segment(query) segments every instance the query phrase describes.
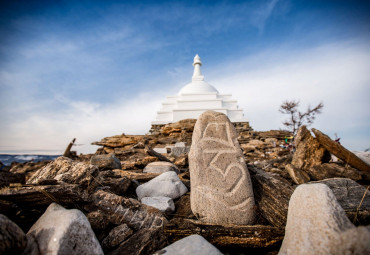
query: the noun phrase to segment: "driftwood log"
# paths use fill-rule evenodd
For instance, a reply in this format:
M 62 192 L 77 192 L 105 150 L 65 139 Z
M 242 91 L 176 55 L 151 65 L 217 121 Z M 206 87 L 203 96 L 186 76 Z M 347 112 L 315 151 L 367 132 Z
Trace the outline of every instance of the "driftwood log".
M 272 247 L 279 246 L 284 236 L 284 228 L 276 228 L 271 226 L 257 225 L 246 225 L 242 226 L 234 225 L 214 225 L 200 222 L 195 220 L 175 218 L 166 225 L 164 229 L 164 233 L 170 243 L 174 242 L 180 239 L 193 234 L 197 234 L 201 235 L 211 243 L 219 247 L 244 247 L 253 248 Z

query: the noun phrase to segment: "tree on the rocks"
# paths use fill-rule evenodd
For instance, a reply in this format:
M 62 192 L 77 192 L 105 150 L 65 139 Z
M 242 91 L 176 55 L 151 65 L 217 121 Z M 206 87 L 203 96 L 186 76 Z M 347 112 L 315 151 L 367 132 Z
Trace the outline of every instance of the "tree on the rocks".
M 295 101 L 296 100 L 285 100 L 280 106 L 279 110 L 281 113 L 290 115 L 290 116 L 287 120 L 283 121 L 283 123 L 288 129 L 290 131 L 295 135 L 300 126 L 304 125 L 303 124 L 307 125 L 311 125 L 316 117 L 316 114 L 320 114 L 324 105 L 323 103 L 319 103 L 316 107 L 312 108 L 309 105 L 306 111 L 307 112 L 300 112 L 298 109 L 300 102 L 299 100 Z

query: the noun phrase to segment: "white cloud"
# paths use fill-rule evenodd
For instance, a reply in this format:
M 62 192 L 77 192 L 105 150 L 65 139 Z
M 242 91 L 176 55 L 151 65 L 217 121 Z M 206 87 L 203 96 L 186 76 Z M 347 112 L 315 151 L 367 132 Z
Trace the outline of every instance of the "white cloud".
M 342 138 L 343 144 L 350 148 L 360 150 L 370 146 L 370 117 L 368 109 L 370 109 L 370 102 L 368 98 L 370 94 L 370 74 L 367 69 L 370 64 L 370 52 L 367 46 L 354 44 L 352 42 L 337 44 L 332 44 L 306 50 L 294 51 L 283 49 L 277 49 L 262 53 L 246 59 L 237 60 L 233 63 L 226 63 L 224 71 L 219 66 L 213 73 L 212 84 L 216 86 L 220 92 L 231 93 L 238 99 L 240 107 L 244 109 L 246 118 L 250 120 L 250 124 L 257 130 L 266 130 L 284 128 L 281 123 L 285 116 L 278 112 L 279 105 L 286 99 L 301 99 L 301 109 L 305 110 L 308 104 L 315 105 L 323 101 L 325 106 L 322 114 L 318 116 L 313 126 L 320 129 L 332 137 L 336 131 Z M 363 134 L 354 136 L 354 132 Z
M 0 135 L 1 143 L 0 150 L 4 152 L 12 150 L 19 151 L 37 150 L 50 151 L 62 153 L 65 148 L 72 138 L 77 137 L 77 144 L 84 144 L 75 148 L 78 152 L 87 153 L 94 153 L 98 147 L 89 145 L 91 142 L 100 140 L 104 137 L 125 133 L 128 134 L 143 134 L 148 132 L 150 128 L 150 121 L 155 119 L 155 109 L 159 108 L 161 97 L 155 93 L 152 94 L 142 94 L 130 99 L 104 106 L 96 104 L 84 102 L 66 102 L 66 110 L 50 115 L 50 112 L 40 113 L 35 113 L 31 116 L 20 119 L 13 123 L 8 123 L 7 128 Z

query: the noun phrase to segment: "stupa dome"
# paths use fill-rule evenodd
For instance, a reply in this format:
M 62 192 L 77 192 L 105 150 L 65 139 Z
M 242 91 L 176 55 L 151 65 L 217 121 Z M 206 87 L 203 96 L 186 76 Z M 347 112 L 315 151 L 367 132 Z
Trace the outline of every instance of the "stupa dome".
M 214 93 L 218 94 L 219 92 L 211 85 L 204 81 L 192 81 L 192 82 L 183 87 L 179 92 L 178 95 L 191 94 L 199 94 L 210 93 Z

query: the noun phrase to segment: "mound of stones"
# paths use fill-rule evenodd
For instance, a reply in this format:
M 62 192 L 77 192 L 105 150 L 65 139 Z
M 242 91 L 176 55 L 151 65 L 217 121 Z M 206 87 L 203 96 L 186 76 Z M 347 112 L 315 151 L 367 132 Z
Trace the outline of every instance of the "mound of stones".
M 278 130 L 260 132 L 251 130 L 248 123 L 231 123 L 225 115 L 214 112 L 206 112 L 197 120 L 185 120 L 171 124 L 153 127 L 150 134 L 141 136 L 120 135 L 105 138 L 95 144 L 102 146 L 95 155 L 83 155 L 71 158 L 60 157 L 53 161 L 34 164 L 28 163 L 3 167 L 0 176 L 0 254 L 228 254 L 368 254 L 370 214 L 370 177 L 367 164 L 318 130 L 301 127 L 293 142 L 290 132 Z

